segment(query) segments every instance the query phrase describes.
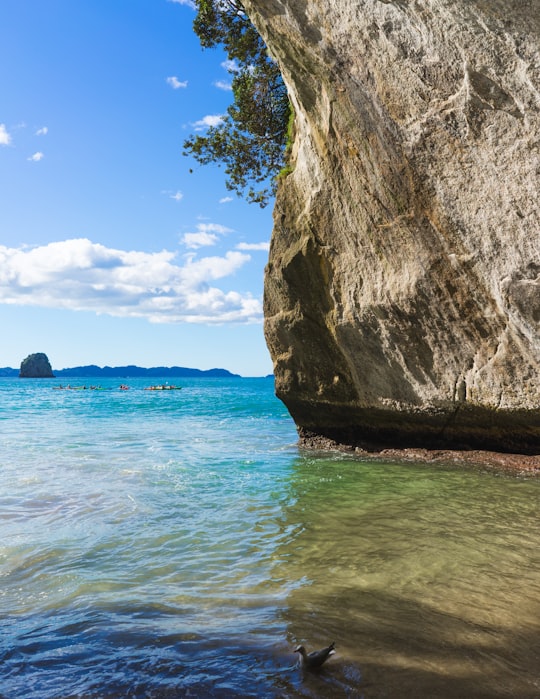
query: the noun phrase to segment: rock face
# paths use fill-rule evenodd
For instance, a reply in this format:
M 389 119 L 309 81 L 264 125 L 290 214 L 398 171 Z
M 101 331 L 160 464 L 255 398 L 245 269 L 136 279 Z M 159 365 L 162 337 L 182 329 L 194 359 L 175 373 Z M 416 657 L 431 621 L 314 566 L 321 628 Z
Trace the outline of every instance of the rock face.
M 275 0 L 245 0 L 246 8 L 281 67 L 296 113 L 296 134 L 292 152 L 293 172 L 282 179 L 275 208 L 273 237 L 265 282 L 265 333 L 274 364 L 277 392 L 305 436 L 317 435 L 364 447 L 399 446 L 482 448 L 529 453 L 540 453 L 540 0 Z
M 19 377 L 24 378 L 55 378 L 47 355 L 43 353 L 34 353 L 24 359 L 21 364 Z

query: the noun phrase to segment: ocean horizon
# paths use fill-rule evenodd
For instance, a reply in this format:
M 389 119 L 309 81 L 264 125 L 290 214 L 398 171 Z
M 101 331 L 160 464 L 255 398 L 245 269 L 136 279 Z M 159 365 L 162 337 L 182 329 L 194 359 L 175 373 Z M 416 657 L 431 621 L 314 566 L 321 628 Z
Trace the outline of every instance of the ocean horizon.
M 57 391 L 57 380 L 0 378 L 0 697 L 4 699 L 228 697 L 318 697 L 479 699 L 499 697 L 533 699 L 539 691 L 540 563 L 538 557 L 539 480 L 473 470 L 456 463 L 438 465 L 386 462 L 343 454 L 305 451 L 298 444 L 295 426 L 268 378 L 182 378 L 179 391 L 147 391 L 148 386 L 168 381 L 169 376 L 131 378 L 123 391 L 117 378 L 100 378 L 102 390 Z M 336 653 L 318 673 L 300 670 L 294 648 L 300 643 L 312 650 L 336 642 Z

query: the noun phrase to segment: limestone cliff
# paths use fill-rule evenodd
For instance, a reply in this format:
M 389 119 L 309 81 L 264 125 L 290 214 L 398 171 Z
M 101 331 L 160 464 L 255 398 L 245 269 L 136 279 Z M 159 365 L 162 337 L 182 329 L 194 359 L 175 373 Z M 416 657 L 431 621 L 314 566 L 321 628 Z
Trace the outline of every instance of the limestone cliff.
M 274 362 L 277 394 L 286 403 L 302 434 L 313 433 L 356 445 L 486 448 L 527 453 L 540 453 L 540 216 L 540 0 L 244 0 L 247 10 L 281 67 L 296 113 L 296 135 L 292 153 L 293 172 L 282 179 L 275 208 L 275 225 L 265 283 L 265 333 Z

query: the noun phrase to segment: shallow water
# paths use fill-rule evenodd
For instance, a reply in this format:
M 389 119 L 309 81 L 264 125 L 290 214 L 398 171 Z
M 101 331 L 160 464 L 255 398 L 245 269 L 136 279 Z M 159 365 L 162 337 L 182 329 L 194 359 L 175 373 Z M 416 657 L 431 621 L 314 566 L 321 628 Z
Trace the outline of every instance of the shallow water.
M 272 381 L 262 379 L 184 380 L 182 391 L 156 393 L 141 390 L 149 381 L 130 379 L 131 391 L 118 391 L 118 381 L 103 381 L 110 391 L 54 391 L 57 382 L 3 379 L 0 385 L 0 694 L 3 698 L 132 697 L 387 697 L 414 698 L 540 697 L 540 630 L 539 481 L 442 466 L 386 464 L 299 451 L 291 419 L 273 395 Z M 337 652 L 318 674 L 303 674 L 295 665 L 294 647 L 299 641 L 314 649 L 335 640 Z

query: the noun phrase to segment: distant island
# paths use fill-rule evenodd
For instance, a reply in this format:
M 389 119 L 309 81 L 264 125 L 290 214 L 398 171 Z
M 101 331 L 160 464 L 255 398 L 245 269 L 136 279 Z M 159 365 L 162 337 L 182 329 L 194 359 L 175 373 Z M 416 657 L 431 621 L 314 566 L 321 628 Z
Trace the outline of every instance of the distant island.
M 206 370 L 174 366 L 172 367 L 159 367 L 145 368 L 132 365 L 112 367 L 107 366 L 101 367 L 94 365 L 89 365 L 53 371 L 56 377 L 124 377 L 128 378 L 143 377 L 215 377 L 219 378 L 234 377 L 239 377 L 239 374 L 234 374 L 225 369 L 217 368 Z
M 88 365 L 56 370 L 52 370 L 55 378 L 79 377 L 91 377 L 96 378 L 119 377 L 131 378 L 140 377 L 160 377 L 167 378 L 172 377 L 176 378 L 181 377 L 213 377 L 218 378 L 239 377 L 238 373 L 234 374 L 224 369 L 217 368 L 205 370 L 174 366 L 170 367 L 159 367 L 145 368 L 132 365 L 111 367 L 107 366 Z M 8 367 L 0 368 L 0 377 L 18 377 L 21 370 Z
M 55 378 L 48 358 L 45 353 L 39 352 L 27 356 L 21 363 L 19 377 L 24 378 Z

